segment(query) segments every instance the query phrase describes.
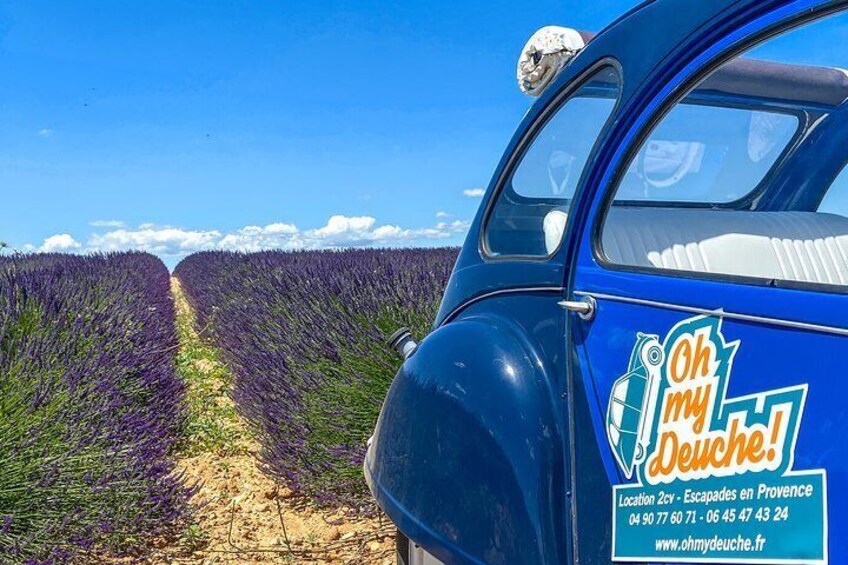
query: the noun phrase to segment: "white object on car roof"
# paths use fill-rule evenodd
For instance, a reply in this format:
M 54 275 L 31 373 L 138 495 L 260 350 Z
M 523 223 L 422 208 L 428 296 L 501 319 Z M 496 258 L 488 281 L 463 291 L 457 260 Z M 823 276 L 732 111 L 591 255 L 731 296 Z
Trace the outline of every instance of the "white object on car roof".
M 579 32 L 574 29 L 556 26 L 546 26 L 535 32 L 524 47 L 520 56 L 517 69 L 517 78 L 519 86 L 524 93 L 534 97 L 540 95 L 566 65 L 585 45 L 585 41 Z

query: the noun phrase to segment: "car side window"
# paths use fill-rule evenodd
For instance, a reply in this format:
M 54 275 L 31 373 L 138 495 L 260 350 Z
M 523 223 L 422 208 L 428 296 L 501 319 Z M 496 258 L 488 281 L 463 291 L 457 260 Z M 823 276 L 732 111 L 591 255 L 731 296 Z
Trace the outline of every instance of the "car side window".
M 598 138 L 610 116 L 620 94 L 620 78 L 614 67 L 604 67 L 587 78 L 558 108 L 536 134 L 501 189 L 487 219 L 484 231 L 484 249 L 489 256 L 547 257 L 555 253 L 560 244 L 565 227 L 570 203 L 583 171 Z
M 848 174 L 839 174 L 848 158 L 846 127 L 848 123 L 848 51 L 824 47 L 845 44 L 848 13 L 843 12 L 803 25 L 768 40 L 720 66 L 673 106 L 647 135 L 621 175 L 605 217 L 601 237 L 602 258 L 609 263 L 645 270 L 687 271 L 694 277 L 760 279 L 769 284 L 848 286 Z
M 817 212 L 821 213 L 825 213 L 848 217 L 848 167 L 844 167 L 834 179 L 829 190 L 825 194 L 817 208 Z

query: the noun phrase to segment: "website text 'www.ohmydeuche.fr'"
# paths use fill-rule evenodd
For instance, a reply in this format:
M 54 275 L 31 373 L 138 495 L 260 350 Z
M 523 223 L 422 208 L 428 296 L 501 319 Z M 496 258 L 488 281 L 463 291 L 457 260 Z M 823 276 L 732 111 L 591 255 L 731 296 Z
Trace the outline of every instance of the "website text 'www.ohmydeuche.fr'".
M 698 538 L 690 535 L 685 538 L 664 538 L 655 540 L 655 549 L 659 552 L 683 552 L 688 553 L 697 552 L 705 555 L 711 552 L 759 552 L 763 550 L 767 539 L 759 534 L 754 538 L 747 537 L 740 535 L 733 537 L 721 537 L 717 535 L 709 538 Z

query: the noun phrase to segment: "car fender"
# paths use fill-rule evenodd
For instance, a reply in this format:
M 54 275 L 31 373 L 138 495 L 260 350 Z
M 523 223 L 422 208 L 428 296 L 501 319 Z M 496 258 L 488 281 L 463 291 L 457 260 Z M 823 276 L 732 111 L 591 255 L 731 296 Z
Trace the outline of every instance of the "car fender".
M 564 531 L 562 501 L 565 495 L 561 433 L 558 429 L 548 370 L 520 326 L 500 316 L 483 314 L 458 319 L 433 331 L 401 367 L 386 398 L 365 462 L 366 480 L 381 507 L 406 535 L 445 563 L 475 563 L 504 564 L 564 562 L 564 549 L 560 547 Z

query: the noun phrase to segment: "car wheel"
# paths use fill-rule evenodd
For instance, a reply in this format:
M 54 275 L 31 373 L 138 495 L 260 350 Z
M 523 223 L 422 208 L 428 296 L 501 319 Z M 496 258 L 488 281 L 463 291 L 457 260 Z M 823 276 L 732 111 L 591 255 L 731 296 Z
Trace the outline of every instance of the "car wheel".
M 399 530 L 396 531 L 396 559 L 397 565 L 409 565 L 409 539 Z
M 396 537 L 396 559 L 397 565 L 445 565 L 426 552 L 419 546 L 410 540 L 399 530 L 397 530 Z

